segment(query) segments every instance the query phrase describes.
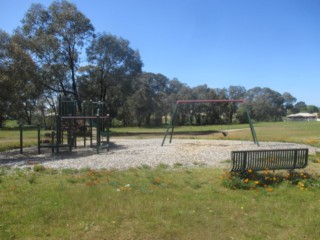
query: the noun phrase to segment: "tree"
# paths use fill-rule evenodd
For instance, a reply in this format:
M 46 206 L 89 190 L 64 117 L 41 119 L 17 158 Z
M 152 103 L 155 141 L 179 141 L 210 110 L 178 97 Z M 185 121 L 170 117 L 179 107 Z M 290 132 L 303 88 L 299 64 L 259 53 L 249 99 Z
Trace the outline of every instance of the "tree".
M 1 30 L 0 31 L 0 127 L 2 127 L 3 123 L 3 121 L 5 118 L 8 112 L 9 106 L 9 99 L 11 95 L 12 88 L 9 76 L 8 70 L 10 62 L 10 59 L 8 55 L 8 46 L 10 43 L 10 36 L 5 32 Z
M 297 102 L 294 106 L 294 112 L 296 113 L 303 112 L 307 112 L 307 106 L 305 102 L 301 101 Z
M 227 91 L 227 93 L 228 99 L 233 100 L 240 100 L 245 98 L 246 90 L 246 88 L 241 86 L 230 86 Z M 233 118 L 234 114 L 238 111 L 239 105 L 238 103 L 229 103 L 230 114 L 229 115 L 229 123 L 232 123 Z
M 151 117 L 153 117 L 155 125 L 160 126 L 162 123 L 162 116 L 166 114 L 168 106 L 165 100 L 167 96 L 168 86 L 169 79 L 162 74 L 146 73 L 142 73 L 139 78 L 139 80 L 135 86 L 134 93 L 130 99 L 131 105 L 139 126 L 143 123 L 148 126 L 152 125 L 151 124 Z
M 35 85 L 35 79 L 37 78 L 36 67 L 34 63 L 30 57 L 20 44 L 18 36 L 10 36 L 4 32 L 0 31 L 0 66 L 0 80 L 1 106 L 0 104 L 1 126 L 4 116 L 10 116 L 19 119 L 24 119 L 29 124 L 31 124 L 33 111 L 35 110 L 37 100 L 42 92 L 40 88 Z
M 318 113 L 319 112 L 319 108 L 317 106 L 313 105 L 308 105 L 307 108 L 308 113 Z
M 54 1 L 47 10 L 41 4 L 33 4 L 26 14 L 22 21 L 23 25 L 22 28 L 17 30 L 17 33 L 22 35 L 31 53 L 34 60 L 38 65 L 41 75 L 39 83 L 47 88 L 47 90 L 65 94 L 72 94 L 76 101 L 79 109 L 81 112 L 81 104 L 78 89 L 77 69 L 79 68 L 81 49 L 92 39 L 94 29 L 89 19 L 85 17 L 82 13 L 78 11 L 76 6 L 64 0 L 60 1 Z
M 293 110 L 294 106 L 294 103 L 298 100 L 290 94 L 291 93 L 286 92 L 282 94 L 282 96 L 284 100 L 284 106 L 287 111 L 287 115 L 288 113 L 288 112 Z
M 142 65 L 143 65 L 138 51 L 132 49 L 129 45 L 129 41 L 109 34 L 102 34 L 93 40 L 87 51 L 88 61 L 91 65 L 83 69 L 86 73 L 87 77 L 81 82 L 81 88 L 83 92 L 88 90 L 91 92 L 89 96 L 98 98 L 101 101 L 106 102 L 108 106 L 108 110 L 112 112 L 116 115 L 118 108 L 123 108 L 128 96 L 132 95 L 132 89 L 133 83 L 141 72 Z
M 252 114 L 253 118 L 259 121 L 274 121 L 281 120 L 281 117 L 285 115 L 284 100 L 281 94 L 269 88 L 265 88 L 255 87 L 255 88 L 248 90 L 246 94 L 246 100 Z

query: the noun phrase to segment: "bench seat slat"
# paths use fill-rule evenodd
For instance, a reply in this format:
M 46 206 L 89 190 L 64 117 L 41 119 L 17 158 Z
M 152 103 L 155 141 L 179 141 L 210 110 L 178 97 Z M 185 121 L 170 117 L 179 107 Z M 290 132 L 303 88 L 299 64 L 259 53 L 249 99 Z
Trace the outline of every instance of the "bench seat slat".
M 303 149 L 288 149 L 266 150 L 260 150 L 238 151 L 232 151 L 231 154 L 232 165 L 231 172 L 237 172 L 246 171 L 250 169 L 258 171 L 261 170 L 277 170 L 286 169 L 291 170 L 306 167 L 308 159 L 308 149 L 307 148 Z

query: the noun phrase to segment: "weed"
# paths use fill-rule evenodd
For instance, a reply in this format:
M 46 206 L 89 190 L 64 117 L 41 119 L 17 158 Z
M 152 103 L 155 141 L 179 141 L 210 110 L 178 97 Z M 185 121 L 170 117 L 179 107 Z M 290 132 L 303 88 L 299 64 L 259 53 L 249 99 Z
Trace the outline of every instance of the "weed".
M 36 164 L 35 166 L 34 164 L 33 170 L 36 172 L 40 172 L 45 171 L 45 167 L 44 166 L 40 164 Z
M 183 166 L 183 164 L 181 163 L 176 163 L 172 166 L 174 166 L 174 168 L 178 168 Z
M 157 166 L 157 170 L 158 169 L 162 170 L 160 169 L 164 170 L 162 169 L 168 169 L 169 167 L 169 165 L 167 164 L 161 163 Z
M 31 184 L 35 184 L 36 182 L 36 176 L 33 172 L 33 175 L 32 173 L 28 179 L 28 182 Z

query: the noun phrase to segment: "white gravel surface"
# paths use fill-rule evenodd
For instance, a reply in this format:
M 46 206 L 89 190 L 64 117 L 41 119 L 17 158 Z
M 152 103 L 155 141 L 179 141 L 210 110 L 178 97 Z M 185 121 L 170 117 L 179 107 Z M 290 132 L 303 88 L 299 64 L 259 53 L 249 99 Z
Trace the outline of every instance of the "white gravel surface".
M 187 166 L 196 166 L 203 165 L 224 168 L 230 167 L 230 163 L 226 160 L 230 159 L 231 151 L 240 150 L 269 149 L 296 148 L 309 148 L 309 151 L 312 155 L 316 151 L 320 151 L 320 149 L 301 144 L 270 142 L 260 142 L 260 147 L 256 146 L 252 141 L 211 140 L 179 139 L 173 139 L 171 145 L 168 141 L 161 147 L 162 138 L 150 139 L 127 139 L 113 138 L 108 152 L 106 148 L 101 150 L 98 155 L 94 149 L 80 147 L 70 152 L 64 152 L 57 154 L 51 154 L 49 150 L 45 154 L 36 155 L 37 150 L 34 148 L 25 149 L 23 156 L 17 150 L 0 153 L 0 166 L 23 167 L 29 167 L 35 164 L 43 164 L 45 167 L 63 169 L 61 168 L 70 168 L 79 169 L 83 168 L 100 169 L 116 169 L 120 170 L 145 165 L 152 167 L 162 164 L 173 165 L 177 163 Z

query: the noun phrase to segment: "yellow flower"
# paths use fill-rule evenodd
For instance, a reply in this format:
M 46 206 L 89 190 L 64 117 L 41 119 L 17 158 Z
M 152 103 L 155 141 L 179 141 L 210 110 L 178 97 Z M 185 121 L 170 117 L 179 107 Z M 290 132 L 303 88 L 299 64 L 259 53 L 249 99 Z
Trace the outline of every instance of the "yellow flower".
M 259 181 L 257 181 L 253 182 L 257 185 L 259 184 Z
M 161 178 L 157 177 L 155 179 L 154 177 L 153 184 L 159 185 L 161 182 Z
M 244 182 L 247 183 L 249 182 L 249 179 L 245 179 Z
M 251 168 L 250 170 L 249 168 L 248 173 L 252 173 L 253 172 Z
M 267 190 L 267 192 L 272 192 L 273 190 L 273 188 L 269 187 L 265 190 Z

